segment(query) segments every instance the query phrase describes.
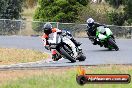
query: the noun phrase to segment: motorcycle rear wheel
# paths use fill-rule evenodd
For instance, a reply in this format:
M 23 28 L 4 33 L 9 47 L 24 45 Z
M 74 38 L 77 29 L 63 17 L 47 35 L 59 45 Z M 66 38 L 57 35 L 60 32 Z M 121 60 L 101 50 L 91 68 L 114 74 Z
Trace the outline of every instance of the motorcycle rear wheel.
M 109 38 L 108 40 L 110 45 L 112 45 L 117 52 L 119 49 L 119 48 L 116 44 L 112 38 Z
M 73 63 L 76 62 L 76 59 L 71 56 L 65 51 L 63 47 L 61 47 L 60 50 L 61 54 Z

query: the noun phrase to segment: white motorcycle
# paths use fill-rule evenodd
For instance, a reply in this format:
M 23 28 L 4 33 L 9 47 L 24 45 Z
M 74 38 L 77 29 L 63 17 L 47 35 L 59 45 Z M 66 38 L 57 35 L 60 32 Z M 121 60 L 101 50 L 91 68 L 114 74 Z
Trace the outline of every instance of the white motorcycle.
M 51 43 L 49 39 L 48 41 L 50 45 L 51 50 L 52 49 L 56 49 L 58 56 L 60 55 L 64 58 L 70 60 L 72 62 L 76 62 L 76 60 L 83 61 L 85 61 L 86 58 L 83 54 L 82 49 L 79 48 L 81 47 L 76 47 L 74 43 L 67 37 L 69 36 L 63 35 L 63 33 L 59 33 L 58 35 L 57 33 L 56 43 Z

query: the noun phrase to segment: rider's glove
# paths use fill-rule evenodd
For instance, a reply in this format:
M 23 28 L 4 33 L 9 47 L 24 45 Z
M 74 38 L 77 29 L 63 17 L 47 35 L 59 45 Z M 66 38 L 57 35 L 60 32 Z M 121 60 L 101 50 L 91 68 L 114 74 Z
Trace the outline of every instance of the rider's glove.
M 45 49 L 50 50 L 50 48 L 48 44 L 47 46 L 46 44 Z

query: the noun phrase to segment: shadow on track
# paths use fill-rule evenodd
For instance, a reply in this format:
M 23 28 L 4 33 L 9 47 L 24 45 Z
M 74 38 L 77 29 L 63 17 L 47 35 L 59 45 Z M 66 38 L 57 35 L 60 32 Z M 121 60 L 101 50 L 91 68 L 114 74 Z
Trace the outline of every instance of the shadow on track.
M 118 52 L 118 51 L 106 49 L 102 49 L 104 50 L 90 50 L 93 52 L 114 52 L 112 51 Z

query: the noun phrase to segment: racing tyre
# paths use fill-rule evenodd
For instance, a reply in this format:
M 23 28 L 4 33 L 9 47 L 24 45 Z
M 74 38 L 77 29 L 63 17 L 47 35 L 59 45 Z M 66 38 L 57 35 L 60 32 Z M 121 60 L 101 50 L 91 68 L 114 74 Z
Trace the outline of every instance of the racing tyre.
M 118 47 L 112 38 L 108 38 L 110 39 L 108 40 L 111 46 L 112 45 L 117 52 L 119 49 Z
M 81 61 L 85 61 L 86 57 L 87 56 L 81 55 L 82 56 L 78 57 L 78 60 Z
M 76 59 L 75 59 L 66 52 L 62 46 L 60 49 L 61 54 L 64 56 L 73 63 L 76 62 Z

